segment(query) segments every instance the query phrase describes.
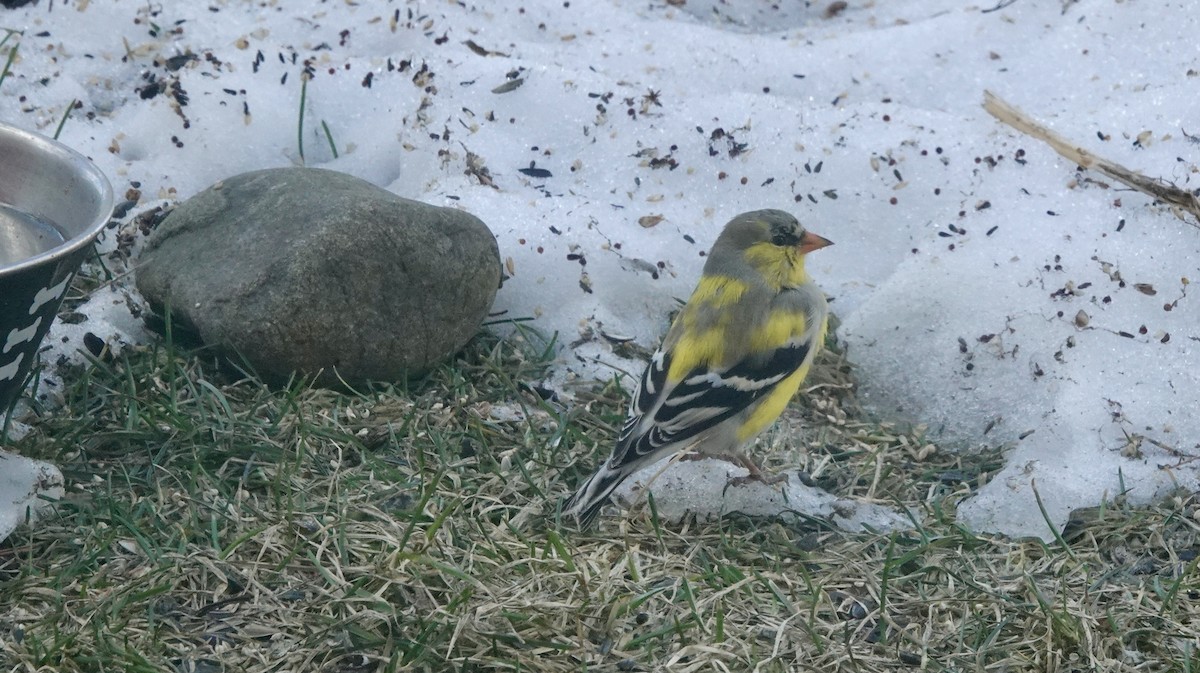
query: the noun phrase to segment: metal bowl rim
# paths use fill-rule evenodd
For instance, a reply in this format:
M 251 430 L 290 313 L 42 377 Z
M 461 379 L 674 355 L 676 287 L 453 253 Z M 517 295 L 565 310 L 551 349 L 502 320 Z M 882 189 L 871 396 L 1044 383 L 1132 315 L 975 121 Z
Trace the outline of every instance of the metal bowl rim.
M 82 177 L 98 186 L 101 192 L 98 214 L 95 220 L 81 232 L 49 250 L 11 265 L 0 267 L 0 278 L 20 273 L 74 254 L 95 240 L 110 220 L 114 205 L 114 198 L 111 183 L 95 163 L 83 154 L 52 138 L 0 122 L 0 135 L 13 136 L 36 147 L 41 151 L 53 157 L 81 168 Z

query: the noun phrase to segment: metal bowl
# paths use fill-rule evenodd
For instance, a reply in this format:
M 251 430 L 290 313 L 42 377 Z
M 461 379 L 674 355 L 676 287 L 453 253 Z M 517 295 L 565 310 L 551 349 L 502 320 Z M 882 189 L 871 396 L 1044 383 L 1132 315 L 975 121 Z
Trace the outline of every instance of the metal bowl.
M 47 137 L 0 123 L 0 419 L 8 412 L 25 385 L 39 349 L 73 277 L 111 216 L 113 205 L 112 187 L 98 168 L 86 157 Z

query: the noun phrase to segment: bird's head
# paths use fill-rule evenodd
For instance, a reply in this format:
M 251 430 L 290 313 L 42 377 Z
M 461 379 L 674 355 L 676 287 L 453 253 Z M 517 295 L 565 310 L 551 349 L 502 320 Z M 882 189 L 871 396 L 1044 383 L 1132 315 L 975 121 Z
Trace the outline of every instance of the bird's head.
M 713 257 L 729 260 L 739 259 L 751 265 L 756 270 L 783 285 L 792 285 L 804 279 L 803 259 L 805 254 L 833 244 L 829 240 L 806 230 L 794 216 L 784 211 L 769 209 L 748 212 L 737 216 L 728 222 L 713 247 Z

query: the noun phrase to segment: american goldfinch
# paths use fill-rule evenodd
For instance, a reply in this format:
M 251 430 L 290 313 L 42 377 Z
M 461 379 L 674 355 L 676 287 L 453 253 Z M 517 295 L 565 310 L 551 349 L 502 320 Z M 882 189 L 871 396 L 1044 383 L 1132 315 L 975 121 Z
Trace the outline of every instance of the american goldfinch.
M 768 482 L 757 465 L 741 454 L 741 448 L 776 421 L 805 378 L 827 330 L 828 306 L 823 292 L 812 282 L 805 269 L 805 254 L 832 244 L 829 240 L 805 230 L 793 215 L 779 210 L 759 210 L 738 215 L 724 227 L 709 255 L 699 282 L 644 371 L 612 454 L 561 508 L 585 529 L 593 522 L 617 486 L 633 472 L 683 450 L 736 460 L 749 469 L 752 478 Z

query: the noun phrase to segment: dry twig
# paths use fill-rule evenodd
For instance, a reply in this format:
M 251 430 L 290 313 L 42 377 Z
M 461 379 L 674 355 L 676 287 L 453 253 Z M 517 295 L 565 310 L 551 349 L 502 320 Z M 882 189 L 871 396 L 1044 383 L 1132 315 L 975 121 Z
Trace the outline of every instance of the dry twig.
M 1086 169 L 1094 169 L 1134 189 L 1170 205 L 1177 216 L 1186 221 L 1181 212 L 1190 213 L 1195 220 L 1192 225 L 1200 227 L 1200 199 L 1190 192 L 1179 188 L 1159 178 L 1152 178 L 1100 157 L 1072 143 L 1034 120 L 990 91 L 985 90 L 983 107 L 995 118 L 1021 132 L 1044 142 L 1062 156 Z

